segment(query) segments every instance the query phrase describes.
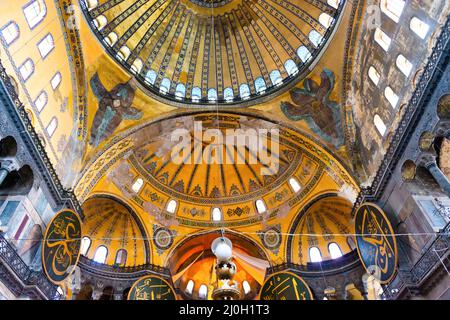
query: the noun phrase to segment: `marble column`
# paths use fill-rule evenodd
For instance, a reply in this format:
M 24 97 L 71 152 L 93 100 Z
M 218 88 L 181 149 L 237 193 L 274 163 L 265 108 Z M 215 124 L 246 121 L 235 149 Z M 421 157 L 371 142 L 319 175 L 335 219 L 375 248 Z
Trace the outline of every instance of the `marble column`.
M 9 171 L 3 168 L 0 168 L 0 186 L 6 178 L 9 173 Z
M 447 195 L 449 198 L 450 196 L 450 182 L 448 178 L 446 176 L 440 169 L 437 164 L 435 158 L 432 158 L 424 164 L 424 166 L 430 173 L 441 188 Z

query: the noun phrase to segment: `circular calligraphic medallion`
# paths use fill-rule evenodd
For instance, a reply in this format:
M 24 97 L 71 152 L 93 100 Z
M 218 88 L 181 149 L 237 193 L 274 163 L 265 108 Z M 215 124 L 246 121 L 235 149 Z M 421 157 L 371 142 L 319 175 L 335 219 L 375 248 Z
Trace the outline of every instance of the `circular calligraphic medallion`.
M 128 296 L 128 300 L 176 300 L 176 296 L 174 291 L 171 285 L 165 280 L 161 278 L 154 276 L 145 276 L 135 282 L 132 287 L 130 291 Z
M 47 227 L 42 248 L 42 263 L 45 273 L 50 281 L 56 284 L 62 283 L 73 271 L 78 261 L 80 254 L 82 231 L 82 223 L 78 215 L 73 211 L 65 209 L 56 214 Z
M 361 261 L 367 271 L 379 279 L 380 283 L 387 283 L 391 281 L 396 271 L 398 258 L 396 238 L 390 222 L 381 208 L 371 203 L 364 203 L 358 209 L 355 215 L 355 228 L 357 244 L 357 250 Z
M 313 296 L 310 289 L 304 280 L 297 275 L 293 273 L 287 272 L 280 272 L 271 275 L 270 277 L 266 279 L 262 287 L 260 294 L 260 300 L 313 300 Z

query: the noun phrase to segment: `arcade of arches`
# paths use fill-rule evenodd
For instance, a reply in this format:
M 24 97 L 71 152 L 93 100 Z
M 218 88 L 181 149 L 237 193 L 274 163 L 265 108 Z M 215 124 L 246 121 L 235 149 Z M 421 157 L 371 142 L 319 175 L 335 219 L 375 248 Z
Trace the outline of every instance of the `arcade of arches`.
M 0 299 L 125 300 L 136 295 L 133 284 L 147 275 L 161 279 L 177 299 L 262 299 L 265 280 L 279 271 L 300 277 L 313 299 L 343 300 L 376 299 L 450 299 L 450 90 L 449 71 L 450 5 L 448 1 L 382 0 L 373 2 L 338 0 L 15 0 L 0 0 L 0 295 Z M 389 223 L 395 238 L 395 263 L 388 281 L 381 280 L 365 263 L 355 217 L 361 204 L 374 203 Z M 80 247 L 75 269 L 66 281 L 53 281 L 46 265 L 45 232 L 63 209 L 75 213 L 82 225 L 76 240 Z M 231 243 L 231 256 L 225 259 L 221 245 Z

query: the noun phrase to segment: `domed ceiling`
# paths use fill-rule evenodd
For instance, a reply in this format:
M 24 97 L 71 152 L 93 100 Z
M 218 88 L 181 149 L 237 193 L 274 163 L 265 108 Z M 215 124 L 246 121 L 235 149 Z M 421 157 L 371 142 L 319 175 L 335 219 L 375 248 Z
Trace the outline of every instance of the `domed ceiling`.
M 268 1 L 251 0 L 87 0 L 82 2 L 84 11 L 92 29 L 105 48 L 115 60 L 133 74 L 143 87 L 155 97 L 179 106 L 202 104 L 248 105 L 262 100 L 258 98 L 272 94 L 283 88 L 287 89 L 308 73 L 310 65 L 314 63 L 330 37 L 345 1 L 321 1 L 303 0 L 299 1 L 275 0 Z
M 263 119 L 232 112 L 227 113 L 199 112 L 189 116 L 185 115 L 152 123 L 118 139 L 106 149 L 101 151 L 95 159 L 84 172 L 75 192 L 82 201 L 97 193 L 113 194 L 124 200 L 135 204 L 146 217 L 168 219 L 175 224 L 192 228 L 219 227 L 239 227 L 257 224 L 269 220 L 285 216 L 293 208 L 319 192 L 330 190 L 338 191 L 345 186 L 356 190 L 356 184 L 343 166 L 325 149 L 316 144 L 313 140 L 297 131 Z M 271 128 L 279 130 L 277 136 L 268 136 L 263 146 L 273 158 L 264 160 L 249 147 L 239 147 L 223 144 L 222 149 L 208 150 L 210 146 L 215 144 L 214 136 L 208 142 L 205 138 L 199 143 L 202 160 L 198 163 L 194 162 L 195 152 L 190 153 L 192 161 L 179 163 L 173 161 L 172 152 L 176 145 L 171 140 L 171 132 L 176 129 L 185 129 L 193 143 L 188 151 L 193 151 L 196 140 L 192 130 L 195 122 L 203 123 L 202 134 L 212 129 L 227 133 L 226 129 L 240 129 L 258 135 L 258 131 L 251 128 Z M 213 208 L 220 208 L 221 216 L 219 220 L 212 219 Z M 227 159 L 221 163 L 207 162 L 211 155 L 216 154 L 218 159 Z M 263 201 L 263 210 L 258 209 L 257 200 Z M 172 210 L 167 210 L 171 201 L 176 203 Z M 231 154 L 236 163 L 228 162 Z M 291 183 L 293 178 L 298 186 Z M 279 166 L 271 168 L 274 163 Z M 263 169 L 267 169 L 266 175 Z

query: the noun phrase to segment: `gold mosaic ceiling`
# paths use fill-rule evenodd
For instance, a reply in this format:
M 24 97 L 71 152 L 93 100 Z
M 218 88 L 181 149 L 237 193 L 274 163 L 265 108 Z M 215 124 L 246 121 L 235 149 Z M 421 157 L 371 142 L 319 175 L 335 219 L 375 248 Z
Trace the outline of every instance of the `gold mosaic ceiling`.
M 85 172 L 75 191 L 81 200 L 87 199 L 93 194 L 114 194 L 133 203 L 143 211 L 150 212 L 159 219 L 176 219 L 179 225 L 193 227 L 216 227 L 220 226 L 235 227 L 257 224 L 264 219 L 270 220 L 287 214 L 291 209 L 320 192 L 332 190 L 336 192 L 343 186 L 357 187 L 344 168 L 330 154 L 307 137 L 291 129 L 285 128 L 267 120 L 233 112 L 204 112 L 196 111 L 191 115 L 165 119 L 160 123 L 150 124 L 116 142 L 108 151 L 103 151 Z M 222 131 L 226 129 L 274 128 L 279 129 L 278 141 L 270 138 L 263 143 L 274 156 L 280 156 L 279 167 L 272 175 L 263 175 L 260 170 L 266 167 L 260 159 L 253 163 L 242 159 L 251 159 L 251 151 L 248 147 L 239 151 L 235 149 L 227 151 L 228 145 L 217 154 L 223 158 L 233 151 L 235 160 L 241 159 L 240 163 L 233 164 L 223 160 L 222 164 L 205 162 L 177 163 L 170 161 L 174 145 L 170 143 L 171 137 L 163 132 L 171 132 L 176 128 L 190 128 L 195 121 L 201 122 L 204 130 L 214 128 Z M 213 221 L 211 215 L 214 207 L 220 208 L 222 215 L 221 221 Z M 203 159 L 216 151 L 205 151 L 209 143 L 205 138 L 201 144 Z M 263 216 L 255 205 L 259 199 L 263 201 L 267 210 Z M 177 204 L 175 209 L 171 214 L 167 210 L 170 200 L 175 200 Z M 300 190 L 294 190 L 289 181 L 292 177 L 297 180 Z M 138 178 L 143 180 L 135 191 L 132 186 Z M 194 147 L 196 137 L 191 137 Z
M 85 255 L 92 260 L 96 251 L 100 246 L 104 246 L 108 249 L 105 263 L 111 265 L 131 266 L 145 264 L 150 257 L 150 249 L 148 243 L 145 239 L 147 238 L 146 232 L 137 215 L 126 205 L 120 202 L 115 198 L 107 196 L 96 196 L 86 201 L 83 205 L 83 212 L 85 216 L 83 229 L 84 235 L 89 237 L 92 241 Z M 118 254 L 119 250 L 125 250 L 126 256 L 122 257 L 122 263 L 118 262 Z
M 345 0 L 338 6 L 339 1 L 311 0 L 224 0 L 218 1 L 188 0 L 89 0 L 83 3 L 84 12 L 92 29 L 111 56 L 132 73 L 152 96 L 180 105 L 201 104 L 248 105 L 291 85 L 308 73 L 308 68 L 315 60 L 331 35 Z

